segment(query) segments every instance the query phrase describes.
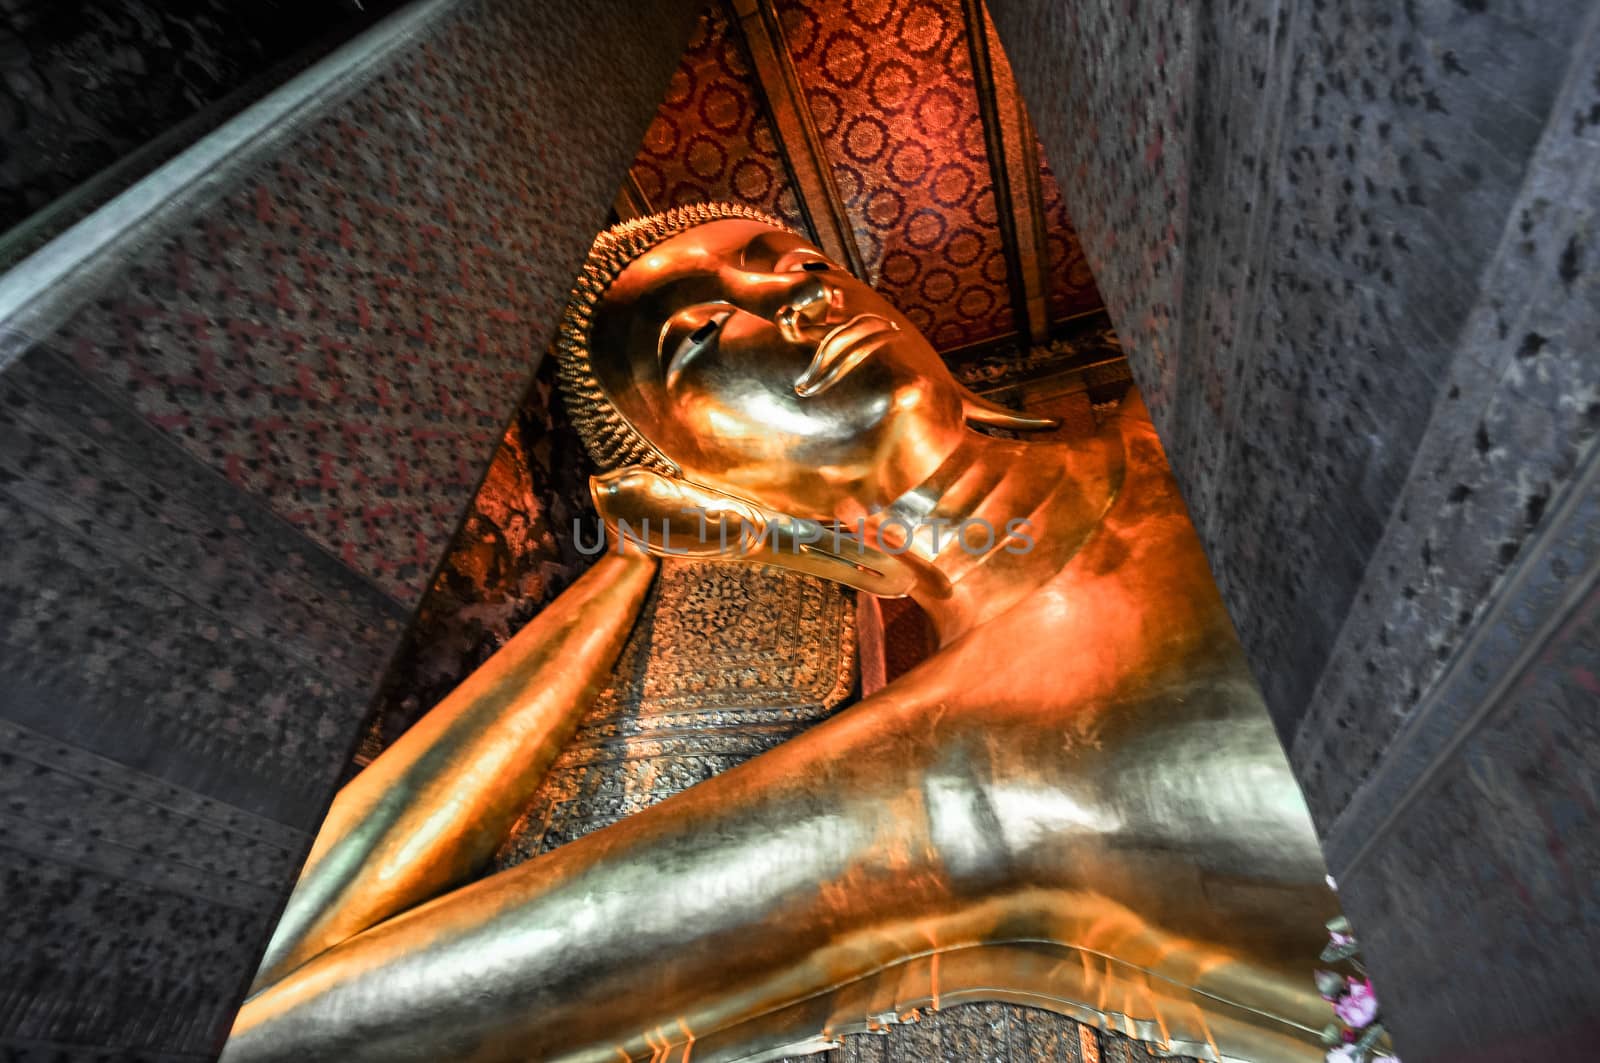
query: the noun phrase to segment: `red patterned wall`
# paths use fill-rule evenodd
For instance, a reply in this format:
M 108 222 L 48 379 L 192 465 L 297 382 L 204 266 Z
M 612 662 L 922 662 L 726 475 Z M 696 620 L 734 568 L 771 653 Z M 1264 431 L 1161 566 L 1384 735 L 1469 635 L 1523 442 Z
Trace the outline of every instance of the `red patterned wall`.
M 1054 322 L 1101 309 L 1104 305 L 1058 186 L 1041 149 L 1038 154 L 1041 161 L 1041 196 L 1045 223 L 1048 258 L 1048 286 L 1046 292 L 1049 317 Z
M 790 176 L 764 108 L 744 46 L 730 27 L 719 5 L 713 5 L 701 18 L 664 101 L 649 128 L 630 173 L 652 209 L 659 210 L 690 203 L 724 199 L 744 203 L 770 212 L 804 233 L 807 229 Z
M 800 89 L 800 105 L 809 113 L 868 278 L 945 351 L 1017 334 L 1007 252 L 993 188 L 993 173 L 970 55 L 969 28 L 963 0 L 763 0 L 771 3 Z M 708 6 L 630 172 L 648 210 L 719 199 L 749 203 L 809 232 L 788 160 L 807 147 L 780 142 L 743 37 L 723 3 Z M 1040 155 L 1047 309 L 1053 324 L 1103 307 L 1053 176 Z M 1005 55 L 993 53 L 996 80 L 1010 82 Z
M 779 0 L 777 7 L 789 49 L 871 279 L 943 350 L 1016 331 L 984 131 L 970 65 L 965 17 L 959 0 Z

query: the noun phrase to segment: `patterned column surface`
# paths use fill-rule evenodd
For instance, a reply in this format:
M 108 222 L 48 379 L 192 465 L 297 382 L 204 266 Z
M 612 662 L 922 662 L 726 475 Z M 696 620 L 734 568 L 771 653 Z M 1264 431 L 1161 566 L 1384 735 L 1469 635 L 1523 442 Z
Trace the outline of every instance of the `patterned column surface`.
M 679 5 L 431 0 L 411 7 L 240 116 L 1 280 L 0 355 L 0 885 L 8 916 L 0 933 L 0 1044 L 8 1058 L 205 1059 L 216 1052 L 389 659 L 551 334 L 570 283 L 681 52 L 694 12 Z M 76 264 L 46 286 L 49 262 Z
M 1362 0 L 1248 0 L 1227 4 L 1054 4 L 1033 0 L 991 0 L 995 18 L 1177 476 L 1316 822 L 1405 1060 L 1592 1059 L 1600 1004 L 1594 878 L 1600 822 L 1583 741 L 1592 733 L 1594 638 L 1579 604 L 1600 563 L 1592 512 L 1600 433 L 1600 363 L 1592 353 L 1600 304 L 1595 193 L 1600 158 L 1600 8 L 1574 0 L 1519 6 Z

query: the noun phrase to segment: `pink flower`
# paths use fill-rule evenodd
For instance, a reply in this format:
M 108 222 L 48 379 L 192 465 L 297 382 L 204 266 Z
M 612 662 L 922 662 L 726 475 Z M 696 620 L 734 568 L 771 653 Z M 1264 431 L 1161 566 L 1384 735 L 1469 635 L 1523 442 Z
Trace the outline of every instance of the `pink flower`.
M 1375 1019 L 1378 1011 L 1378 1003 L 1370 981 L 1352 978 L 1348 980 L 1346 993 L 1334 1004 L 1334 1010 L 1339 1019 L 1348 1026 L 1357 1029 L 1367 1026 Z
M 1338 1046 L 1329 1050 L 1326 1056 L 1326 1063 L 1358 1063 L 1359 1059 L 1355 1046 L 1350 1044 Z
M 1332 944 L 1340 946 L 1352 944 L 1355 938 L 1352 935 L 1335 931 L 1330 931 L 1330 939 Z

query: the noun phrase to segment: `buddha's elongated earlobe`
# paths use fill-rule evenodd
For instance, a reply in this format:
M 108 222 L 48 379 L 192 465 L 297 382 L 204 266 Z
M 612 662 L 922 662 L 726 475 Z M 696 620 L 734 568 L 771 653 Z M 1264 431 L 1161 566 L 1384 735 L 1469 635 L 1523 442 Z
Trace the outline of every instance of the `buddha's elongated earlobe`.
M 963 386 L 957 384 L 962 399 L 964 416 L 968 422 L 982 424 L 992 427 L 1021 431 L 1032 431 L 1053 429 L 1059 426 L 1059 421 L 1053 418 L 1032 416 L 1016 412 L 979 396 Z
M 656 556 L 769 564 L 839 582 L 865 592 L 884 597 L 903 597 L 919 584 L 938 577 L 916 569 L 911 563 L 814 521 L 778 512 L 738 496 L 637 465 L 591 477 L 591 492 L 598 511 L 612 533 L 638 545 Z

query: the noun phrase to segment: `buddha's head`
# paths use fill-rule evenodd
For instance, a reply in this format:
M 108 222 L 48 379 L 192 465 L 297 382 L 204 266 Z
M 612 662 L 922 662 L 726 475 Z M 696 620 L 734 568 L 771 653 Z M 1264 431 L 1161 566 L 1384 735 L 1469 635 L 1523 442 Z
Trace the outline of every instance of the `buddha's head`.
M 749 208 L 714 203 L 681 208 L 619 225 L 597 238 L 572 297 L 558 344 L 563 391 L 593 459 L 606 472 L 634 466 L 729 493 L 802 518 L 852 520 L 891 502 L 930 476 L 956 447 L 970 415 L 992 420 L 993 409 L 963 390 L 918 330 L 880 295 L 782 224 Z

